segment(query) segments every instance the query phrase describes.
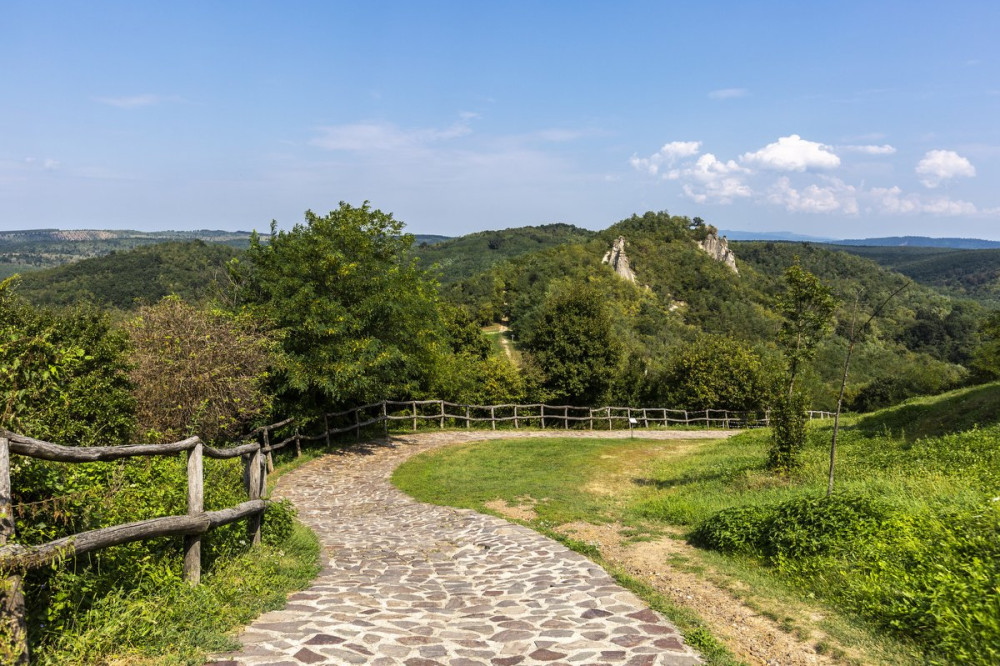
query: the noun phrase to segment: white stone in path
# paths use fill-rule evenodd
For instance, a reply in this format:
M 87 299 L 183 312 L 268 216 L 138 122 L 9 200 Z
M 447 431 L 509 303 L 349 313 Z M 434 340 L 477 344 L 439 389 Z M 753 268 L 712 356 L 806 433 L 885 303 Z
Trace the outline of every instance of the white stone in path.
M 241 651 L 216 657 L 215 666 L 300 666 L 304 664 L 503 666 L 542 664 L 681 665 L 702 663 L 673 625 L 615 582 L 605 571 L 582 556 L 529 529 L 474 512 L 419 503 L 391 486 L 389 478 L 396 466 L 415 453 L 457 442 L 502 437 L 543 437 L 547 432 L 426 433 L 363 444 L 345 452 L 317 459 L 281 478 L 274 495 L 290 498 L 299 510 L 299 518 L 317 533 L 323 546 L 325 567 L 309 589 L 293 594 L 284 609 L 264 614 L 240 634 Z M 643 436 L 719 437 L 732 433 L 652 433 Z M 575 434 L 605 437 L 623 434 L 604 432 Z

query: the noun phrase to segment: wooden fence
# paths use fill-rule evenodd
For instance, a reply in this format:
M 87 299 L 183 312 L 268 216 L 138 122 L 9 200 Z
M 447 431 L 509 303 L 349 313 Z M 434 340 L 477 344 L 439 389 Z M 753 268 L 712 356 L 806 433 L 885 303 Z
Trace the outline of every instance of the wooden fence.
M 579 407 L 567 405 L 528 404 L 478 405 L 462 404 L 439 400 L 385 401 L 325 415 L 324 420 L 325 433 L 301 439 L 317 439 L 337 433 L 356 432 L 359 437 L 362 428 L 380 425 L 387 431 L 389 423 L 401 422 L 414 431 L 429 424 L 443 429 L 448 425 L 470 428 L 478 427 L 519 429 L 525 427 L 576 429 L 624 429 L 679 426 L 696 426 L 725 429 L 766 427 L 770 425 L 770 413 L 726 410 L 688 410 L 660 408 L 614 407 Z M 810 420 L 834 417 L 832 412 L 811 410 L 807 414 Z M 331 430 L 331 422 L 337 426 Z
M 22 582 L 25 571 L 62 559 L 130 542 L 168 536 L 184 536 L 183 578 L 192 584 L 199 584 L 201 573 L 201 538 L 208 530 L 247 518 L 250 543 L 259 545 L 261 538 L 261 517 L 267 506 L 266 493 L 267 474 L 273 470 L 273 452 L 294 442 L 296 455 L 301 455 L 302 442 L 322 440 L 330 447 L 334 435 L 353 433 L 359 440 L 363 429 L 378 426 L 387 434 L 391 423 L 400 422 L 416 432 L 422 425 L 441 428 L 451 425 L 496 429 L 518 429 L 526 427 L 573 429 L 626 429 L 681 425 L 726 428 L 750 428 L 770 425 L 769 414 L 723 410 L 681 410 L 662 408 L 602 407 L 597 408 L 540 404 L 469 405 L 438 400 L 384 401 L 323 415 L 321 432 L 310 435 L 302 434 L 293 418 L 259 428 L 249 435 L 258 440 L 226 449 L 208 447 L 197 436 L 167 444 L 100 447 L 76 447 L 59 445 L 0 430 L 0 636 L 5 625 L 10 628 L 16 664 L 28 664 Z M 133 457 L 187 454 L 187 514 L 167 516 L 96 529 L 33 546 L 9 543 L 15 535 L 10 476 L 10 454 L 66 463 L 110 461 Z M 218 511 L 204 511 L 203 457 L 218 459 L 242 457 L 248 501 Z M 809 419 L 833 417 L 831 412 L 809 411 Z M 270 440 L 280 431 L 292 433 L 274 444 Z
M 26 570 L 116 545 L 168 536 L 184 536 L 183 578 L 192 584 L 199 584 L 201 575 L 201 536 L 214 528 L 244 519 L 248 519 L 248 538 L 253 545 L 259 545 L 261 538 L 261 517 L 267 506 L 266 495 L 267 474 L 274 464 L 264 465 L 265 455 L 270 463 L 272 452 L 298 440 L 297 433 L 275 444 L 268 443 L 272 434 L 280 428 L 292 426 L 292 419 L 256 429 L 252 434 L 258 441 L 223 449 L 207 446 L 197 436 L 167 444 L 97 447 L 76 447 L 59 445 L 0 430 L 0 602 L 0 634 L 8 644 L 0 647 L 0 655 L 9 646 L 10 663 L 28 664 L 25 611 L 22 583 Z M 187 454 L 187 514 L 161 517 L 87 531 L 38 545 L 28 546 L 10 542 L 14 535 L 14 510 L 10 477 L 11 454 L 64 463 L 80 463 L 110 461 L 133 457 L 181 455 Z M 244 480 L 249 500 L 232 507 L 216 511 L 203 511 L 204 485 L 203 460 L 205 456 L 216 459 L 244 458 Z

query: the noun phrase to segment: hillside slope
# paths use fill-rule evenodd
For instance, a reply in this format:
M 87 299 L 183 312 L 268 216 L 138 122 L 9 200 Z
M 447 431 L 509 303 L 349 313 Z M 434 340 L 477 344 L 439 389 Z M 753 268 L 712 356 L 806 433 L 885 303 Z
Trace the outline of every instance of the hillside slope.
M 990 307 L 1000 307 L 1000 249 L 956 249 L 921 247 L 886 247 L 838 246 L 831 248 L 873 260 L 885 267 L 903 274 L 924 285 L 933 287 L 947 294 L 976 300 Z
M 567 224 L 556 223 L 538 226 L 530 226 L 493 231 L 478 232 L 433 243 L 418 243 L 412 250 L 424 268 L 433 268 L 444 285 L 477 274 L 506 259 L 560 245 L 585 241 L 594 236 L 594 232 Z
M 169 294 L 176 294 L 190 302 L 204 301 L 215 294 L 217 280 L 224 276 L 226 263 L 242 251 L 224 244 L 211 244 L 195 240 L 184 242 L 162 242 L 55 267 L 23 274 L 19 293 L 32 303 L 48 306 L 67 306 L 85 303 L 117 309 L 131 309 L 142 303 L 152 303 Z

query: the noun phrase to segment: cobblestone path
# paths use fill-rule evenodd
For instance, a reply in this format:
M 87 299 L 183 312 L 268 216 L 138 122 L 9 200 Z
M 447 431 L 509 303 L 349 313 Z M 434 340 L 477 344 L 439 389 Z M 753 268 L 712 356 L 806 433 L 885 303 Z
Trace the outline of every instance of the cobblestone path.
M 673 625 L 614 582 L 605 571 L 582 556 L 529 529 L 474 512 L 421 504 L 394 488 L 388 479 L 396 466 L 415 453 L 458 442 L 505 437 L 542 437 L 563 432 L 468 432 L 423 433 L 367 443 L 345 452 L 316 459 L 281 478 L 274 494 L 292 499 L 302 520 L 318 534 L 324 550 L 325 567 L 309 589 L 293 594 L 284 609 L 263 614 L 239 636 L 242 651 L 216 656 L 215 666 L 298 666 L 305 664 L 501 666 L 542 664 L 681 665 L 702 663 Z M 653 431 L 640 436 L 663 438 L 719 438 L 733 433 Z M 605 437 L 629 434 L 588 431 L 574 435 Z

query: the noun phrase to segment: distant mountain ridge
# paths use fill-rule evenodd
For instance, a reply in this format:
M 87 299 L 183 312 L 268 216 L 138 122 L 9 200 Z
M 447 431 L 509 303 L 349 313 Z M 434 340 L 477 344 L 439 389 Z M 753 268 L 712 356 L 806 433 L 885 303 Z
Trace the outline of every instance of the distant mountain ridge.
M 925 247 L 959 249 L 991 249 L 1000 248 L 1000 241 L 969 238 L 935 238 L 920 236 L 904 236 L 900 237 L 869 238 L 865 239 L 851 239 L 828 241 L 836 245 L 859 246 L 906 247 Z
M 901 236 L 855 239 L 839 239 L 806 235 L 785 231 L 777 231 L 761 232 L 741 230 L 720 230 L 718 235 L 725 236 L 732 241 L 751 241 L 755 240 L 822 243 L 827 244 L 849 246 L 896 247 L 920 247 L 962 249 L 987 249 L 1000 248 L 1000 241 L 971 238 L 938 238 L 922 236 Z

